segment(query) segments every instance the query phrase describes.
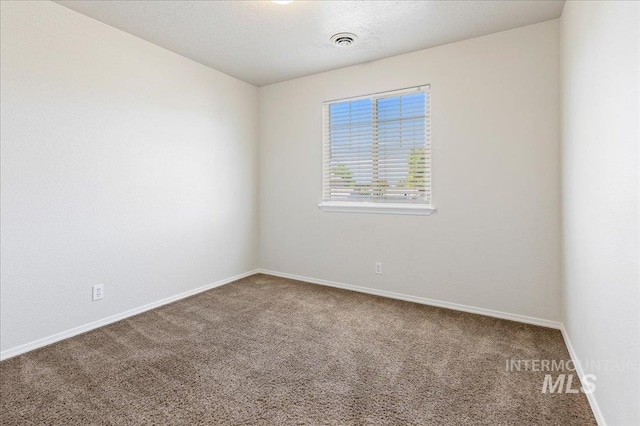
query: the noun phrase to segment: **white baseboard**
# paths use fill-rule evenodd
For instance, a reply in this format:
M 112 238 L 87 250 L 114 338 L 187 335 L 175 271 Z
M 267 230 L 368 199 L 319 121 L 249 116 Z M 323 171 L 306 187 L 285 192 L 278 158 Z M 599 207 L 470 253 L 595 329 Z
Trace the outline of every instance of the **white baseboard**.
M 28 343 L 0 352 L 0 360 L 4 360 L 57 342 L 92 330 L 127 318 L 144 312 L 185 298 L 238 280 L 251 275 L 258 273 L 258 270 L 253 270 L 231 277 L 191 290 L 151 303 L 117 314 L 74 328 Z
M 428 305 L 477 314 L 535 325 L 556 329 L 561 329 L 562 325 L 560 322 L 498 311 L 482 308 L 438 300 L 375 289 L 336 282 L 274 271 L 259 268 L 258 272 L 269 275 L 317 284 L 344 289 L 380 296 Z
M 580 362 L 580 359 L 577 355 L 573 347 L 563 323 L 562 323 L 561 332 L 572 361 L 575 367 L 575 371 L 579 378 L 582 385 L 584 385 L 583 380 L 585 373 Z M 587 398 L 595 418 L 599 426 L 606 426 L 607 424 L 598 404 L 595 396 L 595 392 L 585 394 Z

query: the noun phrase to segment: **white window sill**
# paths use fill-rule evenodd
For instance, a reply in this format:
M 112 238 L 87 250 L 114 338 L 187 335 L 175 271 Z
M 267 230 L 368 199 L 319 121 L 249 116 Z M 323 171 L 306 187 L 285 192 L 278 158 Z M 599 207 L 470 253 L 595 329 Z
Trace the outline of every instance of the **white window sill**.
M 422 204 L 402 204 L 363 202 L 344 202 L 332 201 L 330 202 L 321 202 L 318 206 L 322 211 L 333 212 L 361 213 L 378 214 L 416 215 L 430 215 L 437 210 L 430 206 Z

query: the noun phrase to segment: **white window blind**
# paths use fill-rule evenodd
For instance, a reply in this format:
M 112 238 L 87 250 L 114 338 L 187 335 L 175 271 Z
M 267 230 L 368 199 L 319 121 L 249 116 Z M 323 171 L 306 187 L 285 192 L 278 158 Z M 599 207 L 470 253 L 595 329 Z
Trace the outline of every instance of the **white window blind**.
M 323 202 L 398 204 L 421 204 L 429 207 L 431 202 L 430 101 L 429 96 L 429 85 L 355 98 L 326 102 L 323 106 Z

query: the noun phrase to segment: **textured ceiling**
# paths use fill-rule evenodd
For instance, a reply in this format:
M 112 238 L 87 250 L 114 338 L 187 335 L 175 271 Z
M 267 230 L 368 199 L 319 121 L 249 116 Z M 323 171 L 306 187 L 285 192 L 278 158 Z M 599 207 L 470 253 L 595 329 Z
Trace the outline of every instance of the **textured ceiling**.
M 565 1 L 295 1 L 287 5 L 279 5 L 269 1 L 112 1 L 57 1 L 62 5 L 247 82 L 259 86 L 346 66 L 370 61 L 557 18 L 561 13 Z M 345 31 L 359 35 L 359 42 L 350 48 L 337 48 L 330 43 L 331 34 Z

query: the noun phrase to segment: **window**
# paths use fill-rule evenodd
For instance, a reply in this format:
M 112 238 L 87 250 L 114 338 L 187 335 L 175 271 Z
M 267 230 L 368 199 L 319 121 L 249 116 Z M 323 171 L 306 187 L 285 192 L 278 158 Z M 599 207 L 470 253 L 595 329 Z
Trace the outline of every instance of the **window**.
M 429 214 L 435 210 L 431 207 L 430 140 L 430 86 L 423 86 L 361 97 L 325 102 L 323 106 L 323 200 L 319 206 L 322 210 L 378 213 Z

